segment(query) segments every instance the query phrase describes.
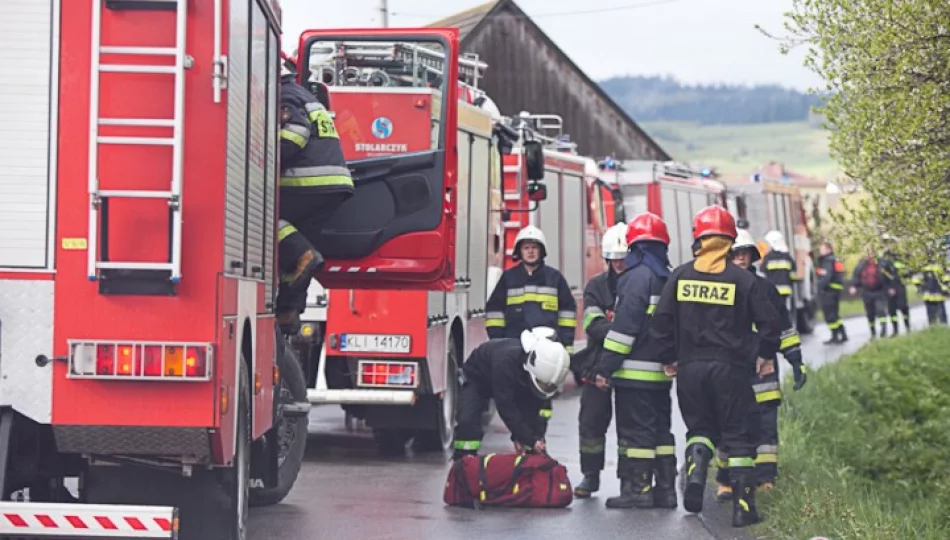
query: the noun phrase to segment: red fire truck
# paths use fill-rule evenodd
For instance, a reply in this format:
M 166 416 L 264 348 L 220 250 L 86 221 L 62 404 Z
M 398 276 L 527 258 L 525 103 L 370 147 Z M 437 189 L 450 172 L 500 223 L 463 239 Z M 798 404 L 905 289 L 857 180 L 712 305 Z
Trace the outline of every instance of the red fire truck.
M 464 92 L 457 108 L 458 171 L 457 192 L 459 211 L 456 229 L 454 291 L 399 291 L 338 289 L 330 286 L 325 337 L 321 343 L 319 329 L 303 340 L 313 387 L 309 394 L 312 403 L 343 404 L 349 419 L 365 419 L 383 453 L 400 453 L 411 437 L 422 450 L 444 450 L 452 442 L 459 368 L 472 349 L 487 339 L 484 324 L 485 304 L 504 267 L 506 250 L 512 243 L 511 227 L 520 227 L 541 201 L 550 259 L 556 265 L 569 264 L 578 268 L 567 276 L 575 290 L 583 286 L 584 240 L 599 242 L 599 236 L 585 233 L 582 215 L 588 199 L 582 158 L 544 148 L 549 143 L 528 114 L 516 119 L 503 119 L 477 84 L 487 66 L 469 55 L 459 60 L 460 87 Z M 394 42 L 369 43 L 365 41 L 301 43 L 297 61 L 310 68 L 301 77 L 327 85 L 332 109 L 348 159 L 428 149 L 440 94 L 427 87 L 429 79 L 412 75 L 429 71 L 443 72 L 444 54 L 429 48 L 408 49 Z M 558 212 L 562 212 L 564 236 L 557 234 Z M 376 31 L 366 30 L 365 39 L 374 39 Z M 593 212 L 605 220 L 601 208 Z
M 17 75 L 0 83 L 5 122 L 0 143 L 0 297 L 0 536 L 176 538 L 179 531 L 191 538 L 245 540 L 248 504 L 274 504 L 294 485 L 306 439 L 307 397 L 300 366 L 274 322 L 277 179 L 280 8 L 275 0 L 72 0 L 3 4 L 4 22 L 24 31 L 3 34 L 23 57 L 0 56 L 3 72 Z M 398 156 L 364 159 L 350 163 L 358 190 L 344 210 L 359 220 L 336 220 L 331 241 L 344 247 L 327 251 L 331 271 L 321 281 L 337 288 L 452 289 L 455 273 L 457 87 L 443 83 L 431 148 Z M 444 63 L 444 81 L 457 78 L 458 30 L 425 29 L 378 32 L 404 42 L 441 47 L 453 61 Z M 305 33 L 303 40 L 346 39 L 346 32 Z M 68 489 L 78 476 L 78 498 Z

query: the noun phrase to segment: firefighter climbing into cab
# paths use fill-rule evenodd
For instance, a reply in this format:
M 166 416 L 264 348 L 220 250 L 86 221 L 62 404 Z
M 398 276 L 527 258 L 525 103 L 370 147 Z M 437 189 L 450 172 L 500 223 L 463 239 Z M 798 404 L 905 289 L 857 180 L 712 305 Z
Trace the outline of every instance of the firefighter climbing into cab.
M 583 299 L 584 311 L 583 328 L 587 336 L 586 347 L 571 358 L 572 370 L 581 389 L 580 408 L 578 420 L 579 428 L 580 462 L 583 479 L 575 488 L 575 497 L 586 498 L 598 491 L 600 484 L 600 473 L 605 467 L 606 434 L 612 419 L 612 394 L 610 388 L 599 389 L 594 383 L 594 372 L 598 359 L 603 353 L 601 346 L 609 330 L 614 311 L 618 277 L 625 267 L 625 260 L 628 254 L 626 240 L 627 224 L 619 223 L 607 229 L 602 240 L 602 254 L 607 267 L 606 271 L 592 278 L 585 287 Z
M 300 327 L 300 314 L 305 310 L 307 293 L 313 274 L 324 266 L 323 256 L 314 246 L 319 243 L 323 228 L 336 209 L 354 194 L 354 184 L 344 158 L 338 134 L 326 107 L 307 90 L 295 82 L 296 62 L 281 52 L 280 125 L 280 184 L 278 246 L 278 265 L 280 281 L 277 303 L 277 319 L 282 331 L 287 334 L 296 334 Z
M 871 246 L 866 245 L 866 254 L 857 265 L 853 273 L 850 291 L 851 295 L 856 295 L 859 288 L 860 289 L 866 315 L 872 338 L 876 338 L 878 334 L 875 322 L 880 326 L 880 337 L 886 337 L 889 318 L 887 314 L 887 307 L 888 297 L 897 293 L 892 286 L 893 271 L 889 272 L 885 261 L 880 260 L 875 254 Z
M 751 381 L 756 403 L 752 408 L 750 422 L 756 433 L 756 452 L 755 467 L 757 478 L 757 490 L 767 492 L 773 489 L 778 473 L 778 413 L 782 397 L 777 359 L 774 371 L 763 376 L 753 374 Z M 800 336 L 792 324 L 783 298 L 769 281 L 756 273 L 753 264 L 762 257 L 750 232 L 740 229 L 732 249 L 732 261 L 739 267 L 750 271 L 760 283 L 773 307 L 779 315 L 782 328 L 781 340 L 779 350 L 792 367 L 795 383 L 793 390 L 798 391 L 807 381 L 806 368 L 802 360 Z M 721 501 L 732 499 L 732 488 L 727 464 L 728 456 L 720 449 L 717 453 L 717 498 Z
M 650 329 L 656 356 L 665 365 L 664 373 L 678 376 L 677 393 L 680 408 L 687 428 L 685 510 L 695 513 L 701 511 L 709 464 L 718 446 L 727 455 L 733 502 L 733 527 L 741 527 L 761 521 L 755 505 L 756 475 L 755 464 L 756 444 L 749 414 L 756 400 L 749 379 L 755 373 L 764 377 L 774 371 L 775 355 L 780 345 L 781 321 L 761 282 L 751 273 L 730 262 L 730 251 L 737 234 L 734 218 L 721 206 L 709 206 L 697 213 L 693 222 L 694 259 L 673 271 L 661 295 Z M 758 331 L 757 339 L 753 332 L 753 323 Z
M 841 319 L 839 311 L 841 297 L 844 287 L 844 276 L 845 268 L 844 263 L 836 258 L 832 244 L 826 240 L 821 243 L 819 250 L 820 255 L 816 272 L 818 279 L 818 292 L 824 319 L 832 334 L 829 340 L 823 343 L 827 345 L 847 342 L 848 338 L 846 329 Z
M 670 272 L 668 255 L 669 235 L 666 225 L 659 216 L 648 212 L 637 215 L 628 225 L 626 237 L 629 253 L 625 261 L 625 268 L 618 279 L 615 317 L 603 342 L 603 353 L 596 364 L 594 385 L 601 390 L 614 389 L 618 454 L 617 474 L 621 484 L 620 495 L 606 499 L 607 508 L 677 508 L 675 483 L 676 471 L 675 442 L 671 430 L 671 377 L 665 374 L 651 344 L 649 330 L 653 313 Z
M 486 330 L 490 339 L 505 338 L 517 338 L 526 330 L 537 327 L 556 328 L 558 341 L 572 354 L 576 323 L 576 301 L 564 276 L 557 270 L 545 264 L 545 258 L 547 254 L 545 236 L 539 228 L 529 225 L 520 230 L 515 239 L 512 258 L 521 263 L 503 272 L 486 305 Z M 549 402 L 540 412 L 546 422 L 550 420 L 553 410 Z
M 539 412 L 556 392 L 570 371 L 570 357 L 563 345 L 555 341 L 555 331 L 549 327 L 523 331 L 520 337 L 489 340 L 478 346 L 463 364 L 464 381 L 459 397 L 453 459 L 460 459 L 466 455 L 478 454 L 483 436 L 482 418 L 489 405 L 490 399 L 494 401 L 499 415 L 509 430 L 516 451 L 546 452 L 545 440 L 546 424 Z
M 793 294 L 793 284 L 797 270 L 795 261 L 789 252 L 789 248 L 783 235 L 780 231 L 772 230 L 765 235 L 765 240 L 769 247 L 768 253 L 763 257 L 761 265 L 765 277 L 775 286 L 779 293 L 786 301 L 786 308 L 791 310 L 793 305 L 790 301 Z

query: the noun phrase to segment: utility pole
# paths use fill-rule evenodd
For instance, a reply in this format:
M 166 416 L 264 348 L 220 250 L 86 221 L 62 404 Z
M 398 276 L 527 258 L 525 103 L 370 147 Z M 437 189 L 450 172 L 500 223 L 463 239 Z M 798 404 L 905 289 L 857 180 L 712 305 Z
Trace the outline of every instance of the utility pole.
M 380 0 L 380 4 L 381 22 L 383 28 L 389 28 L 389 19 L 388 0 Z

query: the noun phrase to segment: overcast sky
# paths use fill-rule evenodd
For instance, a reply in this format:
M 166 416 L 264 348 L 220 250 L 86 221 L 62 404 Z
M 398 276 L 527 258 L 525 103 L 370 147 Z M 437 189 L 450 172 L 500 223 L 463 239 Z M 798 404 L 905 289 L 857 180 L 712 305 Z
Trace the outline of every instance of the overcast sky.
M 744 84 L 771 83 L 802 89 L 819 84 L 817 77 L 802 66 L 803 51 L 783 57 L 774 42 L 763 36 L 753 27 L 757 24 L 775 31 L 782 30 L 783 14 L 793 4 L 790 0 L 515 0 L 570 57 L 595 80 L 622 74 L 671 75 L 684 82 L 695 83 L 727 82 Z M 282 0 L 285 38 L 310 28 L 372 27 L 382 25 L 379 10 L 381 0 Z M 480 0 L 389 0 L 390 27 L 419 26 L 484 3 Z

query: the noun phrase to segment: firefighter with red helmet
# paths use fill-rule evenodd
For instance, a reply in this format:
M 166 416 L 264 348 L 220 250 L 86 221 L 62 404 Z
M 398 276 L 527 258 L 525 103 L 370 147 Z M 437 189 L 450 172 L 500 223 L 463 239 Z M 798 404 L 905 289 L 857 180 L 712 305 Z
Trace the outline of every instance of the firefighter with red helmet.
M 572 354 L 576 324 L 576 301 L 564 276 L 557 270 L 545 264 L 546 250 L 546 240 L 542 230 L 530 224 L 519 231 L 514 244 L 512 258 L 521 263 L 503 272 L 486 304 L 486 330 L 490 339 L 519 337 L 523 331 L 538 327 L 556 328 L 559 342 Z M 549 402 L 539 413 L 548 421 L 553 412 Z
M 628 224 L 626 238 L 629 252 L 625 260 L 625 269 L 618 279 L 615 315 L 602 346 L 604 352 L 599 358 L 595 373 L 595 385 L 601 389 L 613 388 L 615 407 L 618 450 L 617 474 L 621 482 L 620 495 L 606 499 L 607 508 L 677 508 L 675 481 L 676 472 L 675 443 L 671 430 L 671 378 L 663 373 L 663 367 L 656 357 L 648 334 L 654 309 L 670 273 L 668 254 L 669 236 L 666 225 L 658 215 L 647 212 L 638 215 Z
M 295 62 L 282 52 L 280 111 L 280 184 L 278 246 L 278 269 L 281 276 L 277 302 L 277 318 L 283 333 L 294 334 L 300 329 L 300 314 L 305 310 L 307 291 L 314 273 L 324 266 L 323 256 L 314 246 L 319 244 L 324 226 L 339 206 L 354 194 L 354 186 L 333 121 L 325 107 L 308 91 L 295 82 Z
M 575 497 L 586 498 L 600 489 L 600 473 L 605 465 L 606 434 L 612 419 L 611 389 L 599 389 L 592 383 L 598 358 L 603 354 L 602 344 L 609 330 L 616 301 L 617 280 L 625 267 L 625 260 L 628 254 L 626 238 L 627 224 L 619 223 L 607 229 L 602 240 L 602 255 L 606 263 L 607 270 L 591 279 L 585 287 L 583 299 L 583 328 L 587 335 L 586 347 L 571 358 L 572 370 L 581 389 L 580 407 L 578 419 L 580 460 L 583 479 L 575 488 Z
M 650 329 L 656 356 L 665 366 L 665 374 L 678 376 L 677 393 L 680 409 L 687 427 L 685 510 L 696 513 L 701 511 L 709 464 L 718 446 L 727 455 L 733 502 L 733 526 L 742 527 L 759 521 L 754 495 L 756 487 L 756 443 L 749 415 L 756 398 L 749 381 L 754 372 L 764 377 L 774 371 L 775 356 L 780 344 L 781 319 L 769 300 L 762 282 L 749 272 L 730 262 L 730 251 L 737 234 L 735 220 L 724 207 L 710 206 L 696 214 L 693 225 L 693 251 L 695 259 L 674 269 L 661 295 Z M 753 335 L 753 324 L 759 334 Z

